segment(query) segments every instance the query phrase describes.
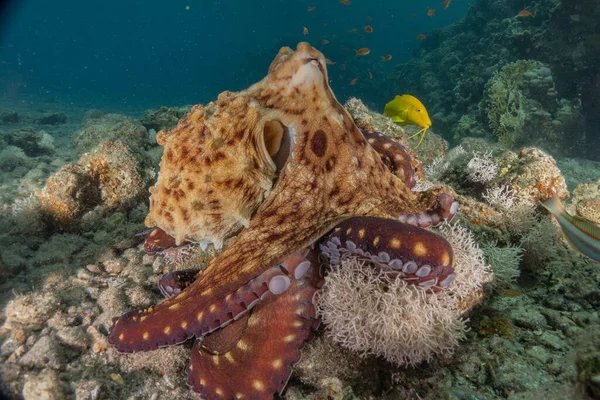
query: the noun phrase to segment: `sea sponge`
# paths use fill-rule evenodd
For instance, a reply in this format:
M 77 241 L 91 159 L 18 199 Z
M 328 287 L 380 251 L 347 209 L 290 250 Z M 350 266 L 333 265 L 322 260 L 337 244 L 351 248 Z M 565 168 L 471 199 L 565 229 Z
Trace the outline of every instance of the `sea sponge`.
M 438 354 L 447 355 L 452 354 L 460 339 L 464 338 L 465 322 L 461 317 L 482 299 L 482 286 L 492 280 L 493 272 L 485 265 L 483 254 L 474 241 L 472 234 L 462 227 L 448 225 L 441 228 L 440 232 L 452 245 L 455 253 L 457 278 L 449 288 L 436 295 L 428 294 L 419 288 L 400 279 L 392 279 L 382 272 L 353 258 L 343 260 L 342 265 L 328 274 L 322 293 L 318 297 L 317 306 L 322 319 L 327 327 L 327 334 L 336 342 L 347 348 L 357 351 L 363 356 L 372 355 L 381 356 L 398 365 L 415 365 Z

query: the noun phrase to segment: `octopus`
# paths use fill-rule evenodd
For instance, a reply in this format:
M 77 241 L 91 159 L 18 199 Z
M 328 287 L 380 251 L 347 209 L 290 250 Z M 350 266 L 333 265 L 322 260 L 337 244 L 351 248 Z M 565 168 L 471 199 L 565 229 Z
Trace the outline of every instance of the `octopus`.
M 341 269 L 345 257 L 356 257 L 367 262 L 364 267 L 382 269 L 392 277 L 411 283 L 433 295 L 455 279 L 453 250 L 446 240 L 425 228 L 453 218 L 459 203 L 438 188 L 423 192 L 411 191 L 415 183 L 411 157 L 402 145 L 378 132 L 359 129 L 329 88 L 325 57 L 307 43 L 299 43 L 295 51 L 285 46 L 278 52 L 265 78 L 241 92 L 222 92 L 214 103 L 194 106 L 173 130 L 159 132 L 157 142 L 164 147 L 157 183 L 151 188 L 150 209 L 145 225 L 152 229 L 146 238 L 145 249 L 151 253 L 193 242 L 205 246 L 210 243 L 221 250 L 204 271 L 174 271 L 164 276 L 158 284 L 166 300 L 152 307 L 134 310 L 114 320 L 107 339 L 119 352 L 149 351 L 193 340 L 191 361 L 186 369 L 188 385 L 206 399 L 267 399 L 283 391 L 303 346 L 319 323 L 314 299 L 325 278 L 321 274 L 322 263 Z

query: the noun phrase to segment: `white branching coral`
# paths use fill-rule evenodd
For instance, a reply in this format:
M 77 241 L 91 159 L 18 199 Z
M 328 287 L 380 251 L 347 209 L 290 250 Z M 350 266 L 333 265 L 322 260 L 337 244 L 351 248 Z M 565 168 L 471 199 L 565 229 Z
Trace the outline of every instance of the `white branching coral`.
M 372 355 L 381 356 L 398 365 L 415 365 L 436 355 L 450 355 L 464 336 L 465 322 L 461 317 L 464 311 L 464 300 L 480 295 L 483 285 L 491 280 L 492 273 L 484 263 L 483 254 L 474 241 L 470 232 L 463 227 L 446 225 L 439 232 L 452 244 L 455 253 L 457 278 L 449 288 L 437 294 L 428 294 L 423 290 L 400 279 L 392 279 L 382 272 L 352 258 L 344 259 L 341 266 L 328 274 L 323 290 L 317 301 L 319 313 L 327 328 L 328 335 L 343 346 L 358 352 L 363 356 Z
M 507 230 L 511 235 L 519 237 L 523 236 L 538 224 L 538 215 L 535 209 L 535 204 L 530 200 L 526 198 L 519 198 L 516 190 L 507 185 L 505 186 L 495 187 L 487 189 L 482 196 L 493 208 L 501 214 Z
M 440 156 L 435 158 L 431 163 L 423 168 L 423 172 L 425 176 L 429 179 L 435 180 L 439 180 L 446 171 L 450 165 L 450 163 L 445 156 Z
M 422 180 L 417 177 L 415 177 L 415 184 L 414 186 L 411 190 L 414 192 L 423 192 L 428 190 L 433 187 L 434 187 L 434 184 L 430 181 L 426 180 Z
M 430 295 L 400 279 L 391 279 L 384 273 L 360 262 L 355 258 L 342 260 L 342 266 L 328 275 L 322 293 L 318 299 L 318 305 L 322 320 L 326 324 L 328 333 L 334 341 L 349 349 L 356 351 L 362 356 L 374 355 L 381 356 L 398 365 L 415 365 L 422 361 L 430 359 L 433 354 L 450 354 L 464 336 L 464 322 L 446 308 L 436 295 Z
M 476 152 L 474 153 L 472 158 L 467 165 L 467 176 L 470 181 L 484 184 L 489 182 L 497 176 L 499 167 L 497 163 L 493 160 L 491 151 L 483 154 Z
M 518 246 L 514 246 L 510 245 L 505 247 L 498 247 L 496 242 L 483 245 L 482 249 L 485 255 L 487 261 L 494 273 L 494 279 L 490 285 L 494 290 L 500 290 L 505 289 L 511 285 L 520 275 L 520 263 L 523 257 L 524 249 Z
M 450 167 L 455 160 L 460 157 L 467 153 L 465 149 L 461 145 L 449 150 L 447 154 L 438 157 L 433 160 L 430 164 L 423 167 L 423 172 L 426 177 L 431 180 L 441 180 L 443 176 Z
M 516 191 L 506 184 L 505 186 L 494 187 L 492 188 L 486 189 L 482 196 L 488 203 L 491 206 L 502 211 L 510 208 L 514 206 L 516 202 Z

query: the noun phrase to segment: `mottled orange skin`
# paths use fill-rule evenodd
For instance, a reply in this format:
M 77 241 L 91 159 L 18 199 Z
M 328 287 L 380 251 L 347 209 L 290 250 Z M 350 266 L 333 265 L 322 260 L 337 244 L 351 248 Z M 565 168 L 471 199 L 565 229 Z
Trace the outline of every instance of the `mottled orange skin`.
M 185 240 L 202 240 L 211 237 L 217 242 L 248 224 L 192 284 L 179 294 L 150 309 L 132 311 L 119 318 L 112 327 L 108 340 L 124 352 L 148 350 L 181 342 L 193 336 L 203 337 L 226 319 L 228 301 L 253 279 L 291 254 L 308 246 L 341 221 L 353 216 L 378 216 L 392 218 L 429 209 L 435 200 L 435 193 L 414 193 L 404 180 L 390 171 L 356 126 L 348 112 L 338 103 L 328 84 L 325 57 L 307 43 L 300 43 L 295 51 L 285 47 L 280 50 L 263 80 L 240 92 L 221 94 L 218 100 L 204 107 L 196 106 L 174 131 L 160 134 L 158 142 L 165 146 L 159 181 L 151 193 L 151 213 L 147 220 L 148 226 L 158 226 L 174 237 L 179 245 Z M 282 123 L 293 137 L 288 158 L 279 173 L 260 147 L 265 125 L 271 121 Z M 206 204 L 219 199 L 212 213 L 203 214 Z M 196 229 L 194 217 L 207 222 Z M 206 182 L 207 169 L 216 178 Z

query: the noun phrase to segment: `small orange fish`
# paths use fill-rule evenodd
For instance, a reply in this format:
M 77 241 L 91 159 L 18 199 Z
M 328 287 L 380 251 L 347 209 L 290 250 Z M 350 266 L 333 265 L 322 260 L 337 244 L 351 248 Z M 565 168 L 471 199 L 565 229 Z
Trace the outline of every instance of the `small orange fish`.
M 340 67 L 341 70 L 344 71 L 346 70 L 346 66 L 345 64 L 341 64 Z
M 327 25 L 327 23 L 322 23 L 321 25 L 322 27 L 326 27 Z
M 517 15 L 517 17 L 528 17 L 533 16 L 533 13 L 531 11 L 527 10 L 521 10 Z
M 308 28 L 304 26 L 303 29 L 303 35 L 308 35 L 309 33 L 309 32 Z
M 351 3 L 351 1 L 349 0 L 339 0 L 339 3 L 345 5 L 350 5 Z
M 450 6 L 451 0 L 444 0 L 443 5 L 444 9 L 446 9 Z
M 329 40 L 325 39 L 324 38 L 321 42 L 322 45 L 325 45 L 329 43 Z
M 372 33 L 373 31 L 373 30 L 372 26 L 368 25 L 364 27 L 364 31 L 368 33 Z
M 353 33 L 357 32 L 357 29 L 355 28 L 353 28 L 347 31 L 350 33 Z
M 388 61 L 392 59 L 392 55 L 390 54 L 388 54 L 384 56 L 381 56 L 381 61 Z
M 542 126 L 547 127 L 551 125 L 551 122 L 547 121 L 543 121 L 545 122 L 542 122 Z
M 432 8 L 431 8 L 427 11 L 427 15 L 430 17 L 436 16 L 435 15 L 435 10 Z
M 358 77 L 356 77 L 352 79 L 349 84 L 352 86 L 356 84 L 358 81 Z
M 412 13 L 410 14 L 411 18 L 416 19 L 416 14 Z
M 337 63 L 328 58 L 325 58 L 326 64 L 329 65 L 334 65 Z
M 367 20 L 372 20 L 372 17 L 368 15 L 366 17 Z
M 308 10 L 309 12 L 313 11 L 318 7 L 316 6 L 308 6 Z
M 370 70 L 369 68 L 368 72 L 369 78 L 372 79 L 373 79 L 373 75 L 371 71 Z
M 421 34 L 417 35 L 416 39 L 421 40 L 427 39 L 425 38 L 428 37 L 424 34 Z

